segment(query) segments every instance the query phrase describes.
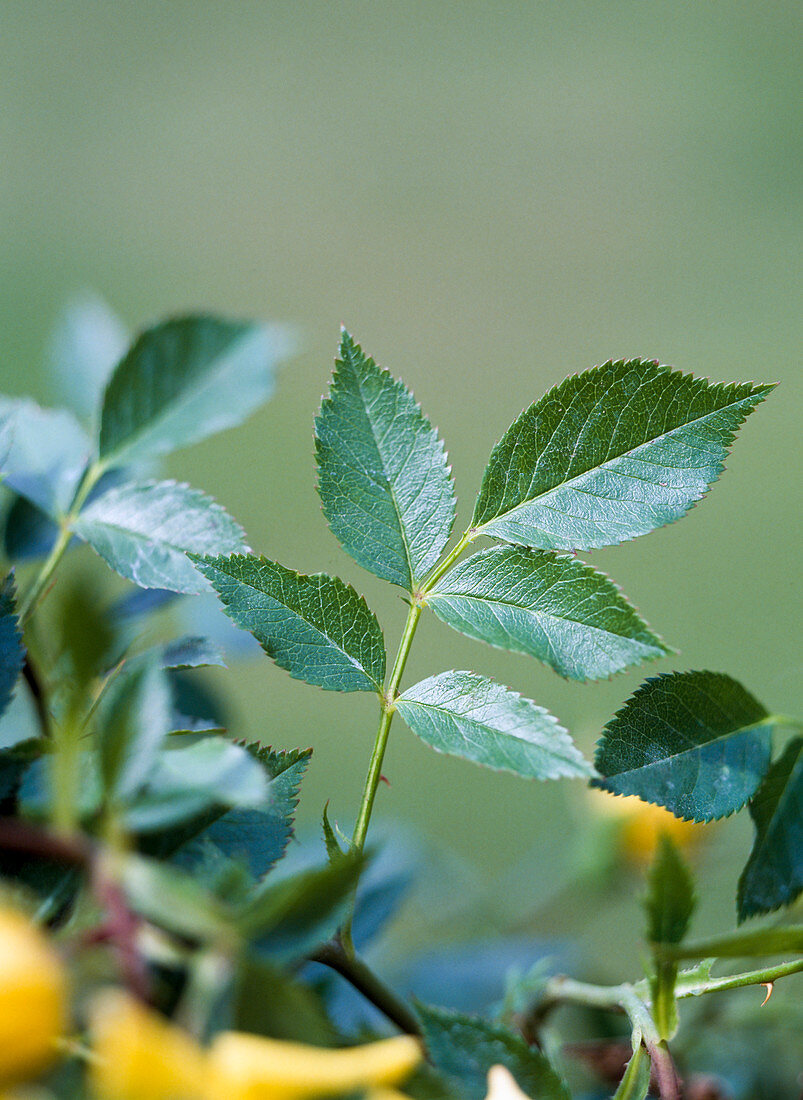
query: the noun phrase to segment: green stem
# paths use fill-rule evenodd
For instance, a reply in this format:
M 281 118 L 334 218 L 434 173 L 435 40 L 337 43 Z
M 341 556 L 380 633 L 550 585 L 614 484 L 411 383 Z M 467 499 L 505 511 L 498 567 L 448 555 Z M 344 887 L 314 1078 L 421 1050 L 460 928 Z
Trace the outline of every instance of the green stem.
M 45 591 L 55 570 L 60 562 L 72 538 L 71 525 L 77 517 L 88 495 L 96 483 L 102 472 L 101 467 L 96 463 L 88 467 L 79 485 L 69 512 L 62 518 L 58 537 L 50 553 L 43 564 L 39 573 L 28 590 L 19 608 L 19 625 L 24 626 L 32 614 Z
M 359 992 L 376 1007 L 403 1032 L 417 1036 L 421 1034 L 421 1028 L 418 1020 L 410 1009 L 360 958 L 347 952 L 338 942 L 334 941 L 323 946 L 310 958 L 327 966 L 341 975 Z
M 404 630 L 382 703 L 380 720 L 371 757 L 363 795 L 352 840 L 353 847 L 359 851 L 363 851 L 378 786 L 381 779 L 381 770 L 395 707 L 394 703 L 410 650 L 422 609 L 419 603 L 413 602 L 410 606 Z
M 425 595 L 452 566 L 466 548 L 476 537 L 476 533 L 469 528 L 462 536 L 450 553 L 437 565 L 427 575 L 422 582 L 419 590 L 421 595 Z
M 681 984 L 675 993 L 678 998 L 696 997 L 704 994 L 755 985 L 769 984 L 783 977 L 803 971 L 803 958 L 772 966 L 739 974 L 700 982 L 694 985 L 685 986 Z

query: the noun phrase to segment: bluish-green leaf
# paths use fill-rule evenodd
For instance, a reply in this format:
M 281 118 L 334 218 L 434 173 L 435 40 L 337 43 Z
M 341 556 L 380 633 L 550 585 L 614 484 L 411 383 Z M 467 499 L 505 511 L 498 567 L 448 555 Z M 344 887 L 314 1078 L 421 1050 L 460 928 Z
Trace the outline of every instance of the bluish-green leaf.
M 16 610 L 16 593 L 13 573 L 9 573 L 0 584 L 0 716 L 5 711 L 11 700 L 25 657 L 25 652 L 22 642 Z
M 594 771 L 576 747 L 568 734 L 544 708 L 491 680 L 471 672 L 449 671 L 429 678 L 406 690 L 396 701 L 396 709 L 415 734 L 437 751 L 461 757 L 494 769 L 510 771 L 529 778 L 590 777 Z
M 575 679 L 600 679 L 634 664 L 665 655 L 670 650 L 654 635 L 610 579 L 575 558 L 519 547 L 495 547 L 475 554 L 449 571 L 426 597 L 436 615 L 459 632 L 497 647 L 527 654 L 551 665 L 561 675 Z
M 429 1057 L 436 1070 L 463 1100 L 484 1100 L 487 1093 L 487 1074 L 493 1065 L 503 1065 L 508 1069 L 523 1092 L 536 1100 L 571 1100 L 568 1089 L 543 1053 L 527 1044 L 520 1036 L 501 1027 L 492 1025 L 482 1019 L 439 1008 L 417 1004 L 416 1010 L 422 1025 L 423 1036 Z
M 188 669 L 215 666 L 226 667 L 225 659 L 216 645 L 206 638 L 194 636 L 185 636 L 163 645 L 160 649 L 162 668 L 184 670 Z
M 73 525 L 74 532 L 92 546 L 116 572 L 144 588 L 168 589 L 184 593 L 207 592 L 208 586 L 187 557 L 187 552 L 202 554 L 230 554 L 246 550 L 243 531 L 224 509 L 203 493 L 172 481 L 165 482 L 127 483 L 110 490 L 83 510 Z
M 91 445 L 88 437 L 72 414 L 65 410 L 44 409 L 29 399 L 0 398 L 0 417 L 5 419 L 10 445 L 1 470 L 8 486 L 52 518 L 58 519 L 68 511 L 91 452 Z
M 591 783 L 616 794 L 636 795 L 644 801 L 665 806 L 678 817 L 706 822 L 738 811 L 754 794 L 769 765 L 771 721 L 766 709 L 736 681 L 721 673 L 697 671 L 667 674 L 645 681 L 608 725 L 598 745 L 595 763 L 602 778 Z
M 288 874 L 278 879 L 271 875 L 262 889 L 239 914 L 238 923 L 241 932 L 252 941 L 260 952 L 281 961 L 301 958 L 332 937 L 340 925 L 350 904 L 365 858 L 363 854 L 355 850 L 344 854 L 338 861 Z
M 242 555 L 200 558 L 193 555 L 192 559 L 216 590 L 229 616 L 240 626 L 254 635 L 268 654 L 294 677 L 329 690 L 348 691 L 381 691 L 385 672 L 385 652 L 381 630 L 375 617 L 355 590 L 338 578 L 322 574 L 307 575 L 297 573 L 262 557 Z
M 803 738 L 798 737 L 789 743 L 780 758 L 773 763 L 749 807 L 756 831 L 753 848 L 739 881 L 737 900 L 740 921 L 760 913 L 766 913 L 793 902 L 803 890 Z
M 246 750 L 261 766 L 269 779 L 269 788 L 263 805 L 251 808 L 234 808 L 205 824 L 195 839 L 184 845 L 175 857 L 177 864 L 187 869 L 196 868 L 204 858 L 204 849 L 211 845 L 224 859 L 236 860 L 246 866 L 255 879 L 262 878 L 281 858 L 293 833 L 293 825 L 300 784 L 309 762 L 312 750 L 275 751 L 255 745 L 247 745 Z
M 103 300 L 93 293 L 84 292 L 68 301 L 59 317 L 48 346 L 48 365 L 53 382 L 66 402 L 80 416 L 87 419 L 95 416 L 102 391 L 113 369 L 126 350 L 129 340 L 127 330 L 119 318 Z
M 238 424 L 272 394 L 275 362 L 289 351 L 286 333 L 271 327 L 204 316 L 187 316 L 162 323 L 142 333 L 116 368 L 104 393 L 100 431 L 100 458 L 106 466 L 166 453 Z
M 483 533 L 513 543 L 550 549 L 586 549 L 616 544 L 681 518 L 719 476 L 736 431 L 749 413 L 771 391 L 772 385 L 714 384 L 644 360 L 610 362 L 565 380 L 519 416 L 492 452 L 476 504 L 472 526 Z
M 138 662 L 130 669 L 124 669 L 112 680 L 103 697 L 97 712 L 97 740 L 100 768 L 104 789 L 112 799 L 124 802 L 142 787 L 155 765 L 159 751 L 170 729 L 171 708 L 169 688 L 165 673 L 154 658 L 147 662 Z
M 154 831 L 199 814 L 205 809 L 214 808 L 217 813 L 224 813 L 227 808 L 251 808 L 265 806 L 269 797 L 269 780 L 259 762 L 243 747 L 218 737 L 208 737 L 188 745 L 176 745 L 160 752 L 144 790 L 126 814 L 126 824 L 132 832 Z
M 437 561 L 448 539 L 454 519 L 454 493 L 443 445 L 409 390 L 376 365 L 344 331 L 332 387 L 316 421 L 316 448 L 322 508 L 333 532 L 354 560 L 377 576 L 411 590 Z

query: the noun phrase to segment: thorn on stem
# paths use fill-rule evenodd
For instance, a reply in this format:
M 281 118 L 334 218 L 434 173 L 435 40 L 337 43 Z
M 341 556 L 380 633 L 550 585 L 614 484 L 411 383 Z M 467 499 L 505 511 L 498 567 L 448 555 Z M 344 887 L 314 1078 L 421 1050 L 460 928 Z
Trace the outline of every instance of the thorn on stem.
M 767 991 L 764 999 L 760 1007 L 765 1006 L 772 994 L 774 986 L 774 982 L 767 982 L 765 983 L 761 983 Z
M 380 777 L 380 782 L 381 782 L 385 783 L 389 788 L 391 785 L 389 779 L 383 774 L 381 774 Z

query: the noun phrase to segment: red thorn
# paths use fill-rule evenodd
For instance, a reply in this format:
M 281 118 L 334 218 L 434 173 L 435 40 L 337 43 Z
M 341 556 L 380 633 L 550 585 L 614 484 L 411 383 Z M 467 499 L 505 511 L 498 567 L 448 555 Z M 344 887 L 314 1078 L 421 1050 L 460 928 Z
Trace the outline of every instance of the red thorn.
M 380 781 L 383 782 L 389 787 L 391 786 L 389 779 L 383 774 L 381 774 L 380 777 Z

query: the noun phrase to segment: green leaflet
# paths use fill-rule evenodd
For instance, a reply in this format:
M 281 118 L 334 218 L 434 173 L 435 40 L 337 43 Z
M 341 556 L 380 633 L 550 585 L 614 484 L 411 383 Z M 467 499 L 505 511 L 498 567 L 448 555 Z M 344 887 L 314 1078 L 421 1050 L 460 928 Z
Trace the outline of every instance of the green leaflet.
M 396 701 L 396 709 L 415 734 L 438 751 L 461 757 L 491 768 L 509 771 L 529 778 L 589 777 L 593 771 L 567 733 L 544 708 L 491 680 L 471 672 L 450 671 L 429 678 L 406 690 Z
M 229 554 L 246 550 L 243 530 L 222 508 L 202 492 L 172 481 L 165 482 L 127 483 L 111 489 L 84 509 L 72 526 L 75 533 L 90 544 L 116 572 L 142 587 L 165 589 L 185 593 L 199 593 L 209 588 L 186 556 L 187 552 L 202 554 Z
M 382 633 L 376 618 L 353 588 L 338 578 L 322 574 L 306 575 L 297 573 L 265 558 L 247 555 L 214 558 L 189 555 L 201 572 L 209 579 L 234 622 L 254 635 L 268 655 L 295 677 L 328 690 L 382 692 L 386 660 Z
M 4 423 L 4 434 L 7 438 L 8 448 L 2 467 L 5 483 L 51 518 L 58 519 L 69 510 L 77 487 L 91 454 L 90 440 L 73 415 L 68 410 L 43 408 L 27 398 L 20 399 L 0 398 L 0 418 Z
M 780 758 L 773 763 L 749 807 L 756 831 L 753 848 L 739 881 L 737 900 L 740 921 L 760 913 L 766 913 L 793 902 L 803 890 L 803 738 L 798 737 L 789 743 Z
M 522 547 L 495 547 L 475 554 L 449 571 L 425 597 L 436 615 L 456 630 L 494 646 L 531 655 L 551 665 L 559 674 L 572 679 L 600 679 L 641 661 L 662 656 L 670 650 L 654 635 L 610 579 L 577 559 Z
M 15 686 L 25 659 L 25 654 L 16 613 L 14 575 L 10 572 L 0 584 L 0 716 L 4 713 L 11 700 Z
M 693 880 L 690 872 L 670 838 L 663 834 L 659 839 L 657 853 L 648 875 L 648 892 L 644 903 L 648 921 L 647 937 L 652 945 L 679 944 L 685 936 L 696 903 Z M 678 1018 L 675 991 L 677 963 L 654 950 L 654 972 L 650 980 L 653 1016 L 662 1039 L 671 1039 L 677 1030 Z
M 526 1044 L 522 1038 L 502 1027 L 493 1025 L 480 1018 L 418 1003 L 415 1008 L 422 1025 L 423 1037 L 430 1058 L 436 1070 L 462 1100 L 484 1100 L 488 1090 L 487 1075 L 492 1066 L 501 1064 L 509 1070 L 524 1093 L 538 1100 L 570 1100 L 570 1093 L 544 1054 Z
M 509 542 L 548 549 L 587 549 L 616 544 L 681 518 L 721 474 L 728 449 L 742 421 L 771 390 L 773 385 L 713 384 L 646 360 L 610 362 L 565 380 L 519 416 L 493 451 L 483 478 L 472 522 L 473 529 Z
M 344 330 L 332 387 L 316 421 L 316 453 L 319 475 L 318 487 L 324 513 L 332 530 L 348 553 L 364 568 L 411 591 L 437 561 L 451 533 L 455 507 L 453 487 L 442 443 L 410 392 L 364 353 Z
M 142 333 L 117 366 L 105 390 L 101 414 L 99 456 L 105 467 L 163 454 L 240 423 L 272 394 L 275 362 L 290 350 L 286 334 L 272 327 L 199 315 L 168 320 Z
M 602 779 L 592 780 L 592 784 L 617 794 L 634 794 L 646 801 L 664 806 L 679 817 L 705 822 L 737 812 L 754 794 L 769 764 L 771 720 L 766 710 L 739 683 L 724 674 L 701 671 L 666 674 L 645 681 L 606 727 L 598 746 L 595 763 Z

